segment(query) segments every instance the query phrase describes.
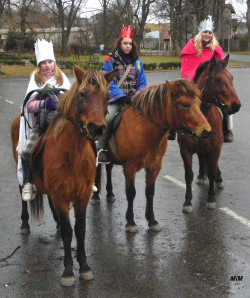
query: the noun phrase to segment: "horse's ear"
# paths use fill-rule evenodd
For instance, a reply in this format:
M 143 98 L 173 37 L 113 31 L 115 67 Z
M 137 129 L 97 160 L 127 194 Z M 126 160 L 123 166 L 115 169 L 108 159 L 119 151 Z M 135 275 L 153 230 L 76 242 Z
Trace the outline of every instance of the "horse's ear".
M 213 69 L 215 67 L 216 61 L 216 56 L 215 53 L 209 62 L 208 65 L 208 73 L 210 73 Z
M 117 71 L 115 70 L 112 71 L 105 74 L 104 75 L 105 78 L 108 83 L 109 84 L 113 79 Z
M 223 61 L 224 61 L 226 66 L 228 65 L 229 61 L 229 59 L 230 55 L 228 53 L 226 57 L 225 57 Z
M 77 66 L 75 64 L 74 66 L 74 73 L 76 77 L 77 81 L 79 85 L 81 84 L 85 76 L 85 72 Z

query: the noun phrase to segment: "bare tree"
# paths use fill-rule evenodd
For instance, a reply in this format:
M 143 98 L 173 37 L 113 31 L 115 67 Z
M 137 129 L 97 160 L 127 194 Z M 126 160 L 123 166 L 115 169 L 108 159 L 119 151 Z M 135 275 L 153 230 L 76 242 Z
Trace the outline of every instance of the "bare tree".
M 247 9 L 246 16 L 247 20 L 248 36 L 248 50 L 250 50 L 250 0 L 247 0 Z
M 117 38 L 119 35 L 122 24 L 128 24 L 135 25 L 136 28 L 135 33 L 135 39 L 139 46 L 141 40 L 143 37 L 143 33 L 144 27 L 148 18 L 152 4 L 156 2 L 156 0 L 124 0 L 126 1 L 118 0 L 99 0 L 102 9 L 100 13 L 95 15 L 95 27 L 96 37 L 99 42 L 104 44 L 106 49 L 110 49 L 113 44 L 113 40 Z
M 54 15 L 58 25 L 60 27 L 61 31 L 62 54 L 62 55 L 67 57 L 67 47 L 71 30 L 71 29 L 78 14 L 80 14 L 82 6 L 86 3 L 87 0 L 41 0 L 41 1 Z

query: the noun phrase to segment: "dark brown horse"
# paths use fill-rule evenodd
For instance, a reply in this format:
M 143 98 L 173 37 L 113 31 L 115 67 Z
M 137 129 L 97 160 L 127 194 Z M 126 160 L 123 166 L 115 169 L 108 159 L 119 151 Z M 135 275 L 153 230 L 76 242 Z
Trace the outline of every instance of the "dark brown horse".
M 120 164 L 123 166 L 126 185 L 126 193 L 128 204 L 126 215 L 127 222 L 126 227 L 126 231 L 134 233 L 138 231 L 134 220 L 133 203 L 136 194 L 135 185 L 135 180 L 136 172 L 144 168 L 146 172 L 146 217 L 150 229 L 156 231 L 161 229 L 159 224 L 155 219 L 153 209 L 153 201 L 155 189 L 155 182 L 161 168 L 162 160 L 167 148 L 167 134 L 168 130 L 173 128 L 179 131 L 200 137 L 205 138 L 209 136 L 211 128 L 200 110 L 200 92 L 196 86 L 188 80 L 184 79 L 168 82 L 150 86 L 137 93 L 132 99 L 132 106 L 126 108 L 123 112 L 121 121 L 119 126 L 109 142 L 108 153 L 113 163 L 106 165 L 107 173 L 107 199 L 113 202 L 114 198 L 111 176 L 111 173 L 113 164 Z M 99 164 L 97 171 L 96 185 L 100 191 L 100 184 L 101 168 Z M 92 202 L 96 203 L 100 201 L 99 192 L 95 192 L 92 197 Z M 113 149 L 112 143 L 116 144 L 116 150 Z
M 103 134 L 106 128 L 105 117 L 107 110 L 107 106 L 109 95 L 108 85 L 113 78 L 114 73 L 108 73 L 104 75 L 99 71 L 94 70 L 85 73 L 77 67 L 75 67 L 76 82 L 72 85 L 71 89 L 61 96 L 58 106 L 58 112 L 54 117 L 47 131 L 38 141 L 35 146 L 32 156 L 32 172 L 33 180 L 39 192 L 43 194 L 47 194 L 51 199 L 55 211 L 59 219 L 65 255 L 64 260 L 65 269 L 61 279 L 62 286 L 70 286 L 74 284 L 73 263 L 71 252 L 72 230 L 69 215 L 70 206 L 72 203 L 75 213 L 75 227 L 74 227 L 77 243 L 77 258 L 80 268 L 80 278 L 88 280 L 92 279 L 93 275 L 86 261 L 85 248 L 86 212 L 86 208 L 91 194 L 96 172 L 96 157 L 92 142 L 100 138 Z M 18 141 L 18 123 L 15 119 L 12 124 L 11 132 L 13 145 L 15 149 Z M 36 198 L 33 204 L 37 203 Z
M 226 67 L 228 65 L 229 55 L 223 60 L 218 60 L 214 57 L 209 61 L 202 63 L 197 70 L 194 79 L 202 93 L 202 100 L 201 109 L 213 129 L 210 138 L 205 140 L 200 140 L 179 134 L 178 135 L 178 141 L 182 158 L 184 163 L 186 186 L 186 190 L 185 201 L 183 205 L 183 212 L 188 213 L 192 211 L 192 206 L 191 202 L 192 198 L 192 184 L 193 178 L 192 161 L 192 157 L 195 152 L 198 156 L 199 162 L 199 174 L 197 178 L 197 184 L 203 184 L 207 174 L 209 180 L 209 184 L 207 204 L 207 209 L 215 209 L 216 205 L 215 196 L 215 185 L 219 188 L 223 188 L 223 182 L 218 164 L 223 142 L 223 131 L 222 122 L 223 118 L 221 111 L 226 114 L 232 114 L 239 111 L 241 104 L 233 85 L 233 80 L 232 76 Z

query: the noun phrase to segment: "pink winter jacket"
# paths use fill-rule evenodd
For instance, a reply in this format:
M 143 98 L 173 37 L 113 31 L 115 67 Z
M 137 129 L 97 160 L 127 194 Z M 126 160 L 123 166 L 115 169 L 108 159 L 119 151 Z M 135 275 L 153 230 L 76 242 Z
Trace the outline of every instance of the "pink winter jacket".
M 181 67 L 181 76 L 182 78 L 187 77 L 192 81 L 196 71 L 196 70 L 200 64 L 211 59 L 213 57 L 214 53 L 216 54 L 216 58 L 222 60 L 224 59 L 224 56 L 222 48 L 220 46 L 216 46 L 214 51 L 213 53 L 210 49 L 206 48 L 202 50 L 202 56 L 197 57 L 197 52 L 193 42 L 194 40 L 195 39 L 190 39 L 188 43 L 186 45 L 181 52 L 180 57 L 182 58 Z

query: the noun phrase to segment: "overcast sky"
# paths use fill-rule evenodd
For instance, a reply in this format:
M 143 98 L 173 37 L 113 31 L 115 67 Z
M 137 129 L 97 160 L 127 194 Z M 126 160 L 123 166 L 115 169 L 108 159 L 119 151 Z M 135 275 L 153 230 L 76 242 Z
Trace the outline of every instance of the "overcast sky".
M 246 15 L 247 7 L 246 0 L 226 0 L 226 3 L 231 3 L 233 6 L 235 10 L 237 15 L 242 16 L 242 15 L 244 16 Z M 97 12 L 96 10 L 101 8 L 101 6 L 98 0 L 88 0 L 87 2 L 87 6 L 86 6 L 89 11 L 90 11 Z M 88 15 L 88 16 L 92 14 L 89 12 Z

